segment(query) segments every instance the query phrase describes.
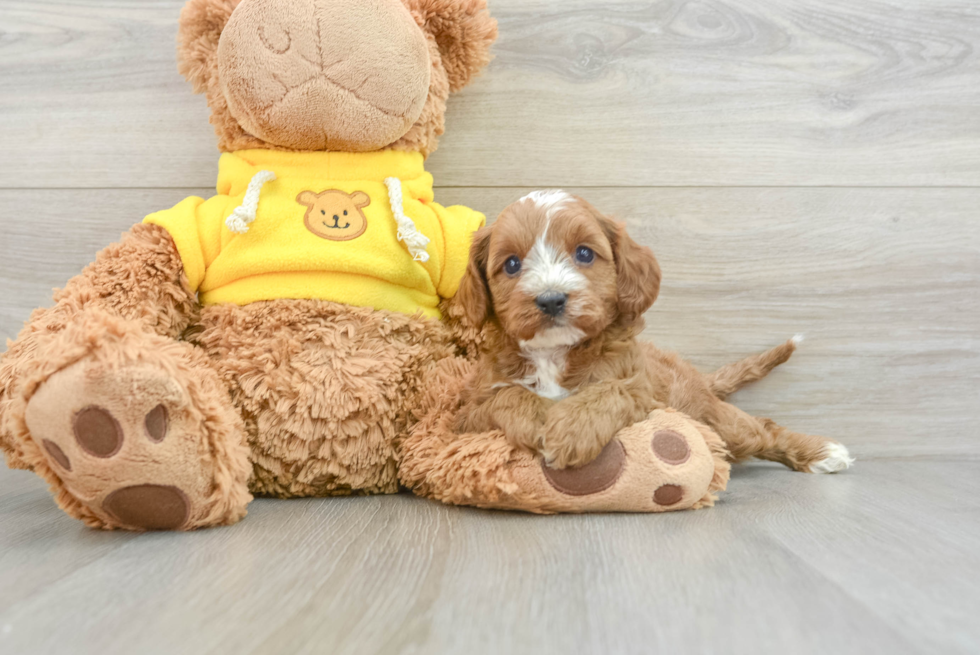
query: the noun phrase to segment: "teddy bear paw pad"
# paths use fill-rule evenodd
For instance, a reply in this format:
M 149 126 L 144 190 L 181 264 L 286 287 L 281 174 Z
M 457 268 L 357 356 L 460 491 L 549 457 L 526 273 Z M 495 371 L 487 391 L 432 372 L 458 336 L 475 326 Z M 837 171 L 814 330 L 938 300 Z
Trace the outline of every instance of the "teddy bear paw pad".
M 545 477 L 555 490 L 570 496 L 583 496 L 598 493 L 607 489 L 614 485 L 624 470 L 626 463 L 626 453 L 621 443 L 614 439 L 607 444 L 596 458 L 590 462 L 581 466 L 562 469 L 551 468 L 542 461 L 542 467 Z
M 83 450 L 96 457 L 105 458 L 111 457 L 119 452 L 123 444 L 124 434 L 118 422 L 109 411 L 95 406 L 90 406 L 83 409 L 76 414 L 73 421 L 73 432 L 78 443 Z
M 178 487 L 150 484 L 124 487 L 111 492 L 102 503 L 103 509 L 114 517 L 120 524 L 138 527 L 149 530 L 170 530 L 177 529 L 184 525 L 189 517 L 190 503 L 186 495 Z
M 666 507 L 679 503 L 684 498 L 684 491 L 681 486 L 674 484 L 666 484 L 657 488 L 653 496 L 654 501 L 659 505 Z
M 674 465 L 680 465 L 687 461 L 691 455 L 691 449 L 682 435 L 673 430 L 659 430 L 655 434 L 652 440 L 652 447 L 654 452 L 660 459 L 666 463 Z
M 67 491 L 109 527 L 149 530 L 184 528 L 207 505 L 213 479 L 211 455 L 202 443 L 205 429 L 202 416 L 192 408 L 189 393 L 165 371 L 146 366 L 104 367 L 93 361 L 81 361 L 51 376 L 29 400 L 25 418 L 32 437 L 41 449 L 52 472 L 61 480 Z

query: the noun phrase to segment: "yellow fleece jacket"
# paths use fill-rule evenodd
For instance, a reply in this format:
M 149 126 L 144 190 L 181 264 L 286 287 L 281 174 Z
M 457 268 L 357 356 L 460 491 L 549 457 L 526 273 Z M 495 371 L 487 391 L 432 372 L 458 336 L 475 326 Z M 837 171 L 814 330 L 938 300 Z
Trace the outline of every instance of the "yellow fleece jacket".
M 234 303 L 239 305 L 280 298 L 317 299 L 439 318 L 438 300 L 454 296 L 466 267 L 473 232 L 485 224 L 484 215 L 463 206 L 444 207 L 433 202 L 432 176 L 424 170 L 422 154 L 389 150 L 369 153 L 284 152 L 263 150 L 245 150 L 221 155 L 216 195 L 207 201 L 191 196 L 171 209 L 148 215 L 143 221 L 163 227 L 173 238 L 191 286 L 203 304 Z

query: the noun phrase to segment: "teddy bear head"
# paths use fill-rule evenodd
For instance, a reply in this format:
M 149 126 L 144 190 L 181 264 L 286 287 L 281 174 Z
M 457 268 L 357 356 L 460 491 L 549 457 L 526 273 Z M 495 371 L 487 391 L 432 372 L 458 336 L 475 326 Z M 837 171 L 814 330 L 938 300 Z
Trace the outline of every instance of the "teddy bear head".
M 182 11 L 178 39 L 178 68 L 198 92 L 206 93 L 221 151 L 260 148 L 305 151 L 368 151 L 391 148 L 432 153 L 443 130 L 447 96 L 465 86 L 489 61 L 489 49 L 496 36 L 496 23 L 488 14 L 485 0 L 189 0 Z

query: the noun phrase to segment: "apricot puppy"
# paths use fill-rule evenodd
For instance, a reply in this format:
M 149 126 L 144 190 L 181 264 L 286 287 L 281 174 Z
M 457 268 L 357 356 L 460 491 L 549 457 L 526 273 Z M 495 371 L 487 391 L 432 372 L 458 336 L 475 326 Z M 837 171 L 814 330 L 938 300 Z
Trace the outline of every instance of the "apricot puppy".
M 630 238 L 623 225 L 609 219 L 584 200 L 561 191 L 537 191 L 508 206 L 493 225 L 475 233 L 469 265 L 456 298 L 473 325 L 488 323 L 488 338 L 474 376 L 466 391 L 456 428 L 462 433 L 501 429 L 516 444 L 539 452 L 549 464 L 559 467 L 577 466 L 592 460 L 618 431 L 646 418 L 653 409 L 673 408 L 711 426 L 723 439 L 735 460 L 753 456 L 781 462 L 797 470 L 835 472 L 853 463 L 845 446 L 825 438 L 792 432 L 767 419 L 756 419 L 723 400 L 739 386 L 759 378 L 789 357 L 797 345 L 794 340 L 705 376 L 687 362 L 636 338 L 643 328 L 643 315 L 658 296 L 661 272 L 653 253 Z

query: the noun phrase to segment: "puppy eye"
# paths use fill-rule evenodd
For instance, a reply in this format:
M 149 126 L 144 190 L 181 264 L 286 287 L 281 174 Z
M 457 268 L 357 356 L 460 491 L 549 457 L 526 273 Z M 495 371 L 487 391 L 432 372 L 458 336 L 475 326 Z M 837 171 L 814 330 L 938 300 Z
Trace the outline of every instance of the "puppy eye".
M 518 274 L 521 270 L 521 260 L 516 256 L 512 256 L 506 260 L 504 266 L 504 270 L 507 275 L 513 276 Z
M 348 215 L 348 211 L 346 210 L 344 210 L 343 213 L 344 216 L 347 216 Z
M 321 210 L 321 214 L 324 215 L 326 214 L 325 210 Z
M 595 254 L 593 250 L 585 246 L 580 246 L 576 249 L 575 258 L 578 263 L 585 264 L 591 264 L 594 260 Z

